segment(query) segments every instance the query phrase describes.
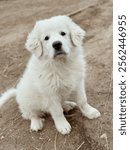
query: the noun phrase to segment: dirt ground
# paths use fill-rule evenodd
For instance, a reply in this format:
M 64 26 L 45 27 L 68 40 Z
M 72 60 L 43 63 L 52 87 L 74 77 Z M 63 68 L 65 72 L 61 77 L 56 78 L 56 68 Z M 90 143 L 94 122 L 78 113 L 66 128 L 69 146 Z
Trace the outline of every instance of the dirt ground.
M 94 120 L 90 120 L 83 117 L 80 111 L 76 109 L 67 113 L 66 116 L 72 127 L 72 132 L 68 135 L 63 136 L 56 131 L 51 117 L 47 114 L 44 129 L 38 133 L 30 131 L 29 126 L 30 122 L 22 119 L 21 115 L 19 112 L 18 107 L 14 99 L 4 105 L 0 111 L 0 150 L 112 150 L 112 93 L 112 23 L 112 0 L 48 0 L 0 0 L 0 93 L 11 87 L 16 85 L 25 67 L 30 54 L 25 50 L 24 45 L 27 35 L 31 30 L 36 20 L 43 19 L 52 16 L 62 14 L 66 14 L 85 7 L 87 8 L 79 13 L 72 16 L 73 20 L 79 24 L 83 28 L 87 31 L 87 36 L 85 40 L 85 53 L 88 66 L 86 85 L 86 90 L 88 97 L 88 101 L 94 106 L 99 109 L 102 114 L 100 118 Z M 107 135 L 102 138 L 100 137 L 103 135 Z

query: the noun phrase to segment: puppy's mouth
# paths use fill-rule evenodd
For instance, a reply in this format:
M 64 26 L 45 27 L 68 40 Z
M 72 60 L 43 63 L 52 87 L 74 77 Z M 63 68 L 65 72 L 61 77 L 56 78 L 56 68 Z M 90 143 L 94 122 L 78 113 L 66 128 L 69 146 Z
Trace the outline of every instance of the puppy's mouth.
M 62 56 L 66 55 L 66 51 L 65 53 L 63 50 L 59 50 L 55 52 L 54 57 L 54 58 L 59 57 L 64 57 Z

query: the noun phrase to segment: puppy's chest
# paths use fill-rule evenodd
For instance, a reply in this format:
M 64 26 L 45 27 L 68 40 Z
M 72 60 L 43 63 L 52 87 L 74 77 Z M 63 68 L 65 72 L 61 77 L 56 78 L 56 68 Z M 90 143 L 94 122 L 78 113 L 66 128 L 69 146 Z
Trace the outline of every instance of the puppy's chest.
M 73 76 L 73 74 L 69 74 L 65 73 L 67 74 L 55 74 L 50 77 L 50 81 L 51 85 L 50 83 L 50 88 L 54 89 L 58 91 L 63 92 L 68 91 L 68 92 L 74 89 L 75 89 L 75 88 L 77 84 L 76 77 Z
M 43 79 L 42 82 L 43 82 L 42 84 L 45 89 L 46 87 L 46 90 L 54 91 L 59 93 L 62 94 L 67 93 L 65 94 L 69 93 L 74 90 L 77 86 L 80 79 L 80 76 L 73 72 L 53 72 L 49 73 L 43 76 L 42 79 Z

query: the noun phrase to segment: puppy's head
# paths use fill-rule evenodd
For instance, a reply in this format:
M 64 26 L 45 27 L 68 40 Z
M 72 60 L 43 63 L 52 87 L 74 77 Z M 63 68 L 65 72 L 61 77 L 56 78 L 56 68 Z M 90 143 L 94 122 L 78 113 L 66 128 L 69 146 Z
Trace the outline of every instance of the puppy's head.
M 43 59 L 44 56 L 50 59 L 55 59 L 65 57 L 65 58 L 69 57 L 72 52 L 72 49 L 74 49 L 74 47 L 80 47 L 82 44 L 83 39 L 85 35 L 85 31 L 82 29 L 69 18 L 70 17 L 64 16 L 56 16 L 49 19 L 42 20 L 37 22 L 32 31 L 29 35 L 28 37 L 25 45 L 27 49 L 28 50 L 33 54 L 39 58 L 40 57 L 42 57 Z

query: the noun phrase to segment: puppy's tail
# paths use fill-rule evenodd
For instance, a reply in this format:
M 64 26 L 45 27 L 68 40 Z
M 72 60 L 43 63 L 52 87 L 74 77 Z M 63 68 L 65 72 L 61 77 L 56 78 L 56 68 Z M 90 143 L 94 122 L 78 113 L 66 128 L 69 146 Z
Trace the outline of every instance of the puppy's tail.
M 16 90 L 17 89 L 13 88 L 8 90 L 0 96 L 0 109 L 2 107 L 4 103 L 5 103 L 11 98 L 15 97 L 16 95 Z

